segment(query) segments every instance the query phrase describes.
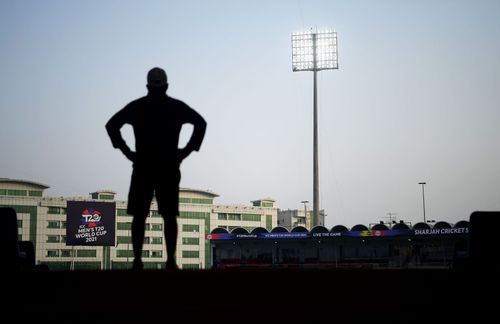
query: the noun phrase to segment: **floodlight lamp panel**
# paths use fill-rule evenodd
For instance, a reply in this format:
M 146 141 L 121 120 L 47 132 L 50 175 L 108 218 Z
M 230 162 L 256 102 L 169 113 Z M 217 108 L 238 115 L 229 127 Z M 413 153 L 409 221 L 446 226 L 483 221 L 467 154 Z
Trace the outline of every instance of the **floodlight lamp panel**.
M 331 30 L 320 30 L 316 32 L 311 31 L 305 32 L 292 33 L 292 71 L 316 71 L 328 69 L 338 69 L 337 52 L 337 36 L 335 31 Z

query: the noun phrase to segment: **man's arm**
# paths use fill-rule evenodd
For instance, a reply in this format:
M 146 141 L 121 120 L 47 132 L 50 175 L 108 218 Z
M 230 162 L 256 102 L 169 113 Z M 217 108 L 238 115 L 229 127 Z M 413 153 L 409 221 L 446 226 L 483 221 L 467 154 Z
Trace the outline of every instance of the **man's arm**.
M 132 152 L 126 143 L 123 139 L 120 130 L 123 125 L 129 122 L 130 108 L 127 106 L 118 112 L 107 122 L 106 127 L 107 132 L 110 138 L 114 148 L 120 149 L 125 156 L 131 161 L 134 162 L 135 158 L 135 152 Z
M 180 160 L 181 161 L 187 157 L 187 156 L 194 151 L 199 151 L 205 135 L 207 124 L 203 117 L 195 111 L 189 107 L 188 114 L 188 118 L 185 123 L 193 124 L 193 132 L 190 139 L 184 148 L 179 150 Z

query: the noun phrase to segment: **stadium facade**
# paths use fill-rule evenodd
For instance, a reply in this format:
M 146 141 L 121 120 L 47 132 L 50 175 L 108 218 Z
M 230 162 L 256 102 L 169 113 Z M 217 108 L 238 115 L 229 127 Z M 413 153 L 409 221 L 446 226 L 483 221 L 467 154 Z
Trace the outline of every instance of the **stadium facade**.
M 432 227 L 426 223 L 417 223 L 411 227 L 403 222 L 396 223 L 389 227 L 383 223 L 374 225 L 370 228 L 361 224 L 356 225 L 349 229 L 341 224 L 329 229 L 319 225 L 309 231 L 304 227 L 298 226 L 289 231 L 284 227 L 279 226 L 270 231 L 265 228 L 257 228 L 251 231 L 241 228 L 229 232 L 223 229 L 214 229 L 207 237 L 211 242 L 212 267 L 217 268 L 237 267 L 242 268 L 290 268 L 359 268 L 450 268 L 463 266 L 469 255 L 469 221 L 462 221 L 452 224 L 442 221 L 437 223 Z
M 126 213 L 127 202 L 115 199 L 116 192 L 109 190 L 100 190 L 83 197 L 46 197 L 44 191 L 50 187 L 37 182 L 5 178 L 0 178 L 0 207 L 11 207 L 16 210 L 18 222 L 18 241 L 30 241 L 34 244 L 36 264 L 45 264 L 51 269 L 67 270 L 72 269 L 130 269 L 133 258 L 131 236 L 131 228 L 132 216 Z M 244 228 L 250 231 L 256 228 L 266 228 L 270 230 L 277 226 L 277 211 L 276 202 L 270 198 L 254 200 L 251 206 L 239 205 L 222 205 L 214 204 L 214 199 L 219 196 L 211 191 L 181 188 L 179 198 L 179 206 L 180 214 L 178 218 L 177 264 L 184 269 L 202 269 L 211 266 L 211 249 L 206 236 L 215 228 L 232 232 L 235 228 Z M 116 246 L 70 246 L 66 244 L 67 201 L 112 202 L 116 203 Z M 158 211 L 157 203 L 153 200 L 149 216 L 146 221 L 146 231 L 143 252 L 143 259 L 146 269 L 162 269 L 166 260 L 166 251 L 162 218 Z

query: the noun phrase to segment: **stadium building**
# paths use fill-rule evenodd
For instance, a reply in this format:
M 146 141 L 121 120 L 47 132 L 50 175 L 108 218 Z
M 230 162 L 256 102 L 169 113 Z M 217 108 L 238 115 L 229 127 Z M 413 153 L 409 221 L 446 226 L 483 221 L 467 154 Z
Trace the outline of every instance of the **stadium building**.
M 294 209 L 294 210 L 289 209 L 285 210 L 278 210 L 278 226 L 283 227 L 290 231 L 295 227 L 300 226 L 310 229 L 313 227 L 313 211 L 305 209 L 303 210 Z M 319 210 L 319 224 L 316 225 L 325 226 L 325 214 L 324 210 Z
M 51 269 L 130 269 L 133 259 L 131 232 L 132 216 L 126 213 L 127 202 L 115 200 L 116 191 L 108 190 L 96 191 L 85 197 L 46 197 L 43 192 L 50 187 L 36 182 L 4 178 L 0 178 L 0 207 L 13 207 L 17 215 L 19 241 L 31 241 L 35 249 L 35 264 L 45 264 Z M 277 226 L 277 209 L 275 201 L 269 198 L 252 201 L 252 206 L 236 205 L 214 205 L 214 199 L 219 196 L 211 191 L 181 188 L 179 198 L 180 213 L 178 220 L 177 264 L 184 269 L 201 269 L 209 267 L 212 259 L 210 245 L 205 237 L 215 228 L 229 232 L 239 227 L 251 232 L 254 228 L 265 228 L 270 231 Z M 114 202 L 116 205 L 116 237 L 115 246 L 70 246 L 66 244 L 67 201 Z M 153 200 L 149 216 L 146 221 L 146 230 L 143 251 L 143 261 L 146 269 L 162 269 L 166 260 L 166 251 L 162 218 L 158 212 L 157 203 Z
M 206 237 L 211 241 L 212 257 L 211 263 L 214 268 L 226 268 L 230 267 L 245 268 L 354 268 L 444 268 L 461 267 L 468 257 L 469 245 L 469 221 L 461 221 L 453 224 L 438 222 L 432 227 L 426 223 L 418 223 L 410 227 L 404 222 L 396 223 L 389 227 L 383 223 L 368 227 L 362 224 L 356 225 L 349 229 L 341 224 L 329 229 L 323 226 L 317 226 L 309 230 L 302 226 L 295 227 L 290 231 L 280 226 L 269 230 L 265 228 L 256 228 L 251 231 L 239 227 L 230 232 L 223 229 L 215 229 Z

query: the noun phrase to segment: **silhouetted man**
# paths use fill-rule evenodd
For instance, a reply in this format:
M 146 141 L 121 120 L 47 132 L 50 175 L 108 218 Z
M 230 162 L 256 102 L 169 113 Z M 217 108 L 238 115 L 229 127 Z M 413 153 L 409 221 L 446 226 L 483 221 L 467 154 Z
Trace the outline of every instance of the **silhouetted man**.
M 125 156 L 134 163 L 128 199 L 128 205 L 127 212 L 133 216 L 132 229 L 132 239 L 134 255 L 133 269 L 143 269 L 141 257 L 145 231 L 145 220 L 149 213 L 151 202 L 154 194 L 158 203 L 158 209 L 164 220 L 164 232 L 167 249 L 167 256 L 166 269 L 177 269 L 175 258 L 177 235 L 177 225 L 180 172 L 180 164 L 191 152 L 199 150 L 205 134 L 206 122 L 197 112 L 181 101 L 177 100 L 166 95 L 168 87 L 167 77 L 165 71 L 159 68 L 153 68 L 148 72 L 147 81 L 148 95 L 128 104 L 108 121 L 106 128 L 114 147 L 120 149 Z M 120 130 L 124 124 L 132 125 L 135 135 L 136 151 L 131 151 L 123 139 Z M 178 148 L 179 135 L 182 127 L 186 122 L 194 126 L 192 135 L 186 146 L 182 150 Z

